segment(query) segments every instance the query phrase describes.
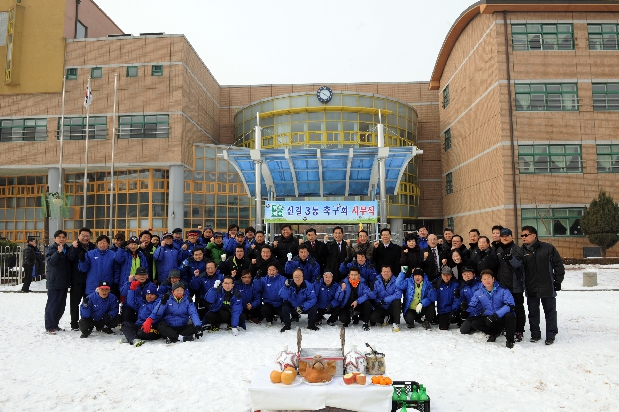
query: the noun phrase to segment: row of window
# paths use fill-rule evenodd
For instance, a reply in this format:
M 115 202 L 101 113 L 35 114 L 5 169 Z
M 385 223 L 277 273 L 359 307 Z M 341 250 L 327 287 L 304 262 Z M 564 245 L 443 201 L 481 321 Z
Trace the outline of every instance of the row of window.
M 514 24 L 511 26 L 512 30 L 512 46 L 514 51 L 549 50 L 574 50 L 574 35 L 573 24 L 560 23 L 556 24 L 546 23 L 532 23 L 530 24 Z M 619 29 L 619 25 L 615 24 L 587 24 L 589 50 L 619 50 L 618 39 Z
M 135 116 L 120 116 L 118 126 L 118 138 L 169 138 L 169 115 L 137 115 Z M 47 137 L 47 119 L 11 119 L 9 120 L 0 120 L 0 142 L 27 141 L 45 141 Z M 63 123 L 63 139 L 72 140 L 83 140 L 86 135 L 86 117 L 65 117 Z M 107 116 L 91 116 L 88 120 L 88 139 L 105 139 L 107 132 Z M 56 134 L 58 140 L 60 137 L 60 117 Z
M 68 68 L 66 71 L 66 80 L 76 80 L 78 77 L 78 68 Z M 95 67 L 91 69 L 90 78 L 95 79 L 102 78 L 103 74 L 103 67 Z M 163 65 L 151 65 L 151 76 L 163 76 Z M 138 77 L 138 66 L 126 66 L 126 77 Z

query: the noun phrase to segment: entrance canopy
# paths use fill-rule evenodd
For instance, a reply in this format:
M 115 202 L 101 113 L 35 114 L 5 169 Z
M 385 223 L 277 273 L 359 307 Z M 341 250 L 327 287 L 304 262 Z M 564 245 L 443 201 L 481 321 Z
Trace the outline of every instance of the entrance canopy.
M 256 164 L 261 165 L 262 181 L 262 193 L 266 193 L 269 187 L 280 197 L 368 196 L 378 187 L 379 159 L 385 159 L 386 195 L 397 195 L 400 179 L 408 164 L 417 153 L 422 153 L 414 146 L 408 147 L 369 147 L 338 149 L 311 148 L 303 149 L 265 149 L 259 150 L 244 148 L 224 149 L 224 158 L 230 161 L 239 173 L 249 195 L 255 197 L 255 182 Z

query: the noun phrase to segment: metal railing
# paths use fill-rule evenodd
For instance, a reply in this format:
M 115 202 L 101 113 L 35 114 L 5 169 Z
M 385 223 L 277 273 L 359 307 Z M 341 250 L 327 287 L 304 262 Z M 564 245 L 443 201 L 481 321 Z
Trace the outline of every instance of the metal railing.
M 0 285 L 13 286 L 23 283 L 24 270 L 23 267 L 23 248 L 20 246 L 0 246 Z M 37 275 L 32 281 L 39 281 L 43 279 L 43 275 Z M 45 256 L 45 247 L 39 244 L 38 248 Z M 45 273 L 45 271 L 41 271 L 41 273 Z

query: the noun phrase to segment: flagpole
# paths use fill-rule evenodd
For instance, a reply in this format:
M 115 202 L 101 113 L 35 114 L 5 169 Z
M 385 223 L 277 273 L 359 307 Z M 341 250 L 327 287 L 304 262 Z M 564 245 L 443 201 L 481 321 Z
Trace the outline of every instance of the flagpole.
M 111 166 L 111 176 L 110 199 L 109 222 L 109 234 L 110 238 L 113 238 L 113 216 L 114 194 L 115 190 L 114 183 L 114 157 L 115 151 L 116 129 L 116 113 L 117 91 L 117 84 L 118 74 L 115 74 L 114 85 L 113 117 L 112 143 Z
M 89 108 L 91 100 L 91 93 L 90 82 L 91 78 L 89 76 L 88 82 L 85 101 L 85 105 L 87 110 L 86 117 L 85 145 L 85 161 L 84 176 L 83 180 L 84 184 L 83 192 L 83 201 L 82 222 L 82 226 L 86 228 L 86 215 L 87 199 L 88 177 L 88 149 L 89 121 Z
M 60 143 L 59 166 L 59 183 L 58 192 L 62 197 L 64 192 L 63 187 L 63 140 L 64 122 L 65 100 L 65 96 L 66 76 L 63 76 L 63 85 L 62 98 L 61 113 L 60 130 L 59 139 Z

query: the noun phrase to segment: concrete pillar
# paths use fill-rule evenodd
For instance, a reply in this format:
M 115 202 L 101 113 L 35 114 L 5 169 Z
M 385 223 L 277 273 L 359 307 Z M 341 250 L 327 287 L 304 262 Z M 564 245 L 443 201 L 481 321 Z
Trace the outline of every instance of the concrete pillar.
M 598 285 L 597 280 L 597 272 L 593 271 L 584 271 L 583 274 L 583 287 L 593 287 Z
M 177 227 L 183 228 L 184 204 L 184 167 L 181 165 L 171 165 L 169 168 L 169 189 L 168 212 L 168 230 L 170 231 Z
M 402 242 L 404 237 L 403 234 L 403 219 L 401 218 L 394 218 L 390 219 L 390 229 L 392 234 L 393 242 L 399 244 L 400 246 Z
M 56 192 L 58 189 L 60 181 L 60 172 L 58 167 L 53 167 L 48 169 L 48 192 Z M 44 240 L 50 244 L 53 242 L 53 236 L 56 231 L 62 229 L 63 224 L 62 222 L 62 218 L 53 218 L 49 217 L 49 224 L 48 239 Z M 49 201 L 49 196 L 47 200 Z

